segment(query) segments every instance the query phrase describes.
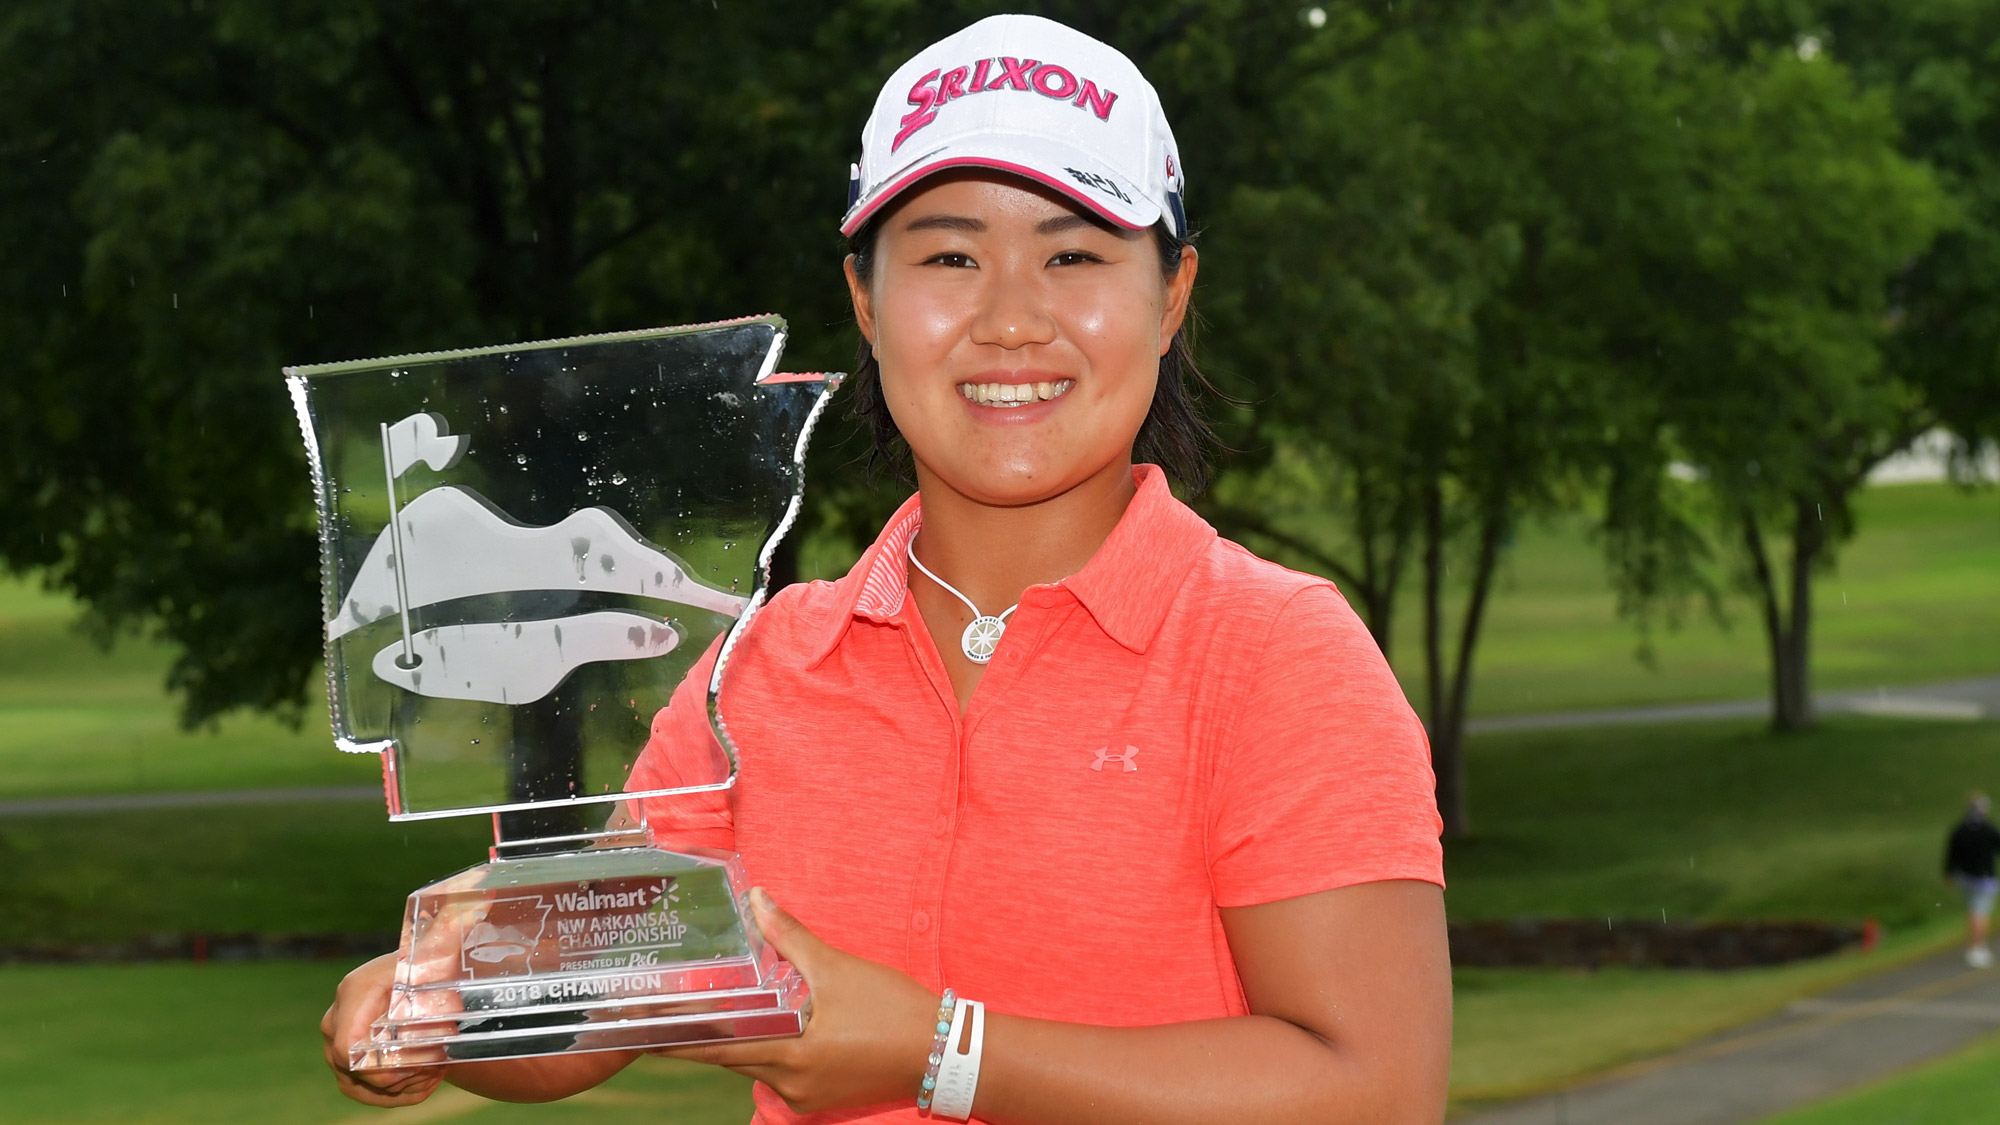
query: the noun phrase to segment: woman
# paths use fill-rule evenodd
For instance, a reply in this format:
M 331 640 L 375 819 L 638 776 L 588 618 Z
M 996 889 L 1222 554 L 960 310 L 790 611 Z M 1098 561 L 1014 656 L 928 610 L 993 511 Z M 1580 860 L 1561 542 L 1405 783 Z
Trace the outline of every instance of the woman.
M 1170 494 L 1162 467 L 1134 463 L 1135 448 L 1198 485 L 1202 428 L 1186 402 L 1184 324 L 1197 268 L 1179 201 L 1183 174 L 1154 90 L 1116 50 L 1044 19 L 989 18 L 923 51 L 891 78 L 871 115 L 845 230 L 854 243 L 845 271 L 867 352 L 853 391 L 886 451 L 903 440 L 919 489 L 844 580 L 791 587 L 772 601 L 735 655 L 724 699 L 744 758 L 738 786 L 703 803 L 659 801 L 645 811 L 669 840 L 736 849 L 753 879 L 755 921 L 810 982 L 815 1013 L 801 1038 L 663 1050 L 755 1077 L 759 1122 L 840 1109 L 839 1121 L 920 1121 L 923 1113 L 998 1122 L 1438 1122 L 1443 1112 L 1451 1008 L 1435 811 L 1423 734 L 1368 634 L 1329 583 L 1263 562 L 1224 540 Z M 385 1007 L 392 958 L 351 973 L 323 1027 L 343 1091 L 377 1106 L 419 1102 L 441 1079 L 511 1101 L 560 1097 L 600 1082 L 632 1058 L 607 1052 L 387 1075 L 344 1072 L 345 1049 Z M 632 786 L 657 787 L 705 774 L 713 752 L 701 697 L 711 653 L 658 717 Z M 983 1039 L 974 1058 L 944 1049 L 945 1032 L 977 1023 Z

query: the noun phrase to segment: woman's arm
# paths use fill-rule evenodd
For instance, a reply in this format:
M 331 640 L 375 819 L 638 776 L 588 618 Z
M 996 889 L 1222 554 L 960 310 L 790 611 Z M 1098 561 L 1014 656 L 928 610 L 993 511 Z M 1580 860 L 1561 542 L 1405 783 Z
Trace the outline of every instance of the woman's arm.
M 974 1113 L 985 1121 L 1042 1125 L 1111 1121 L 1143 1123 L 1238 1121 L 1433 1125 L 1444 1117 L 1452 999 L 1441 890 L 1430 883 L 1388 880 L 1224 911 L 1224 924 L 1253 1015 L 1143 1028 L 1100 1027 L 990 1014 Z M 814 991 L 815 1016 L 801 1039 L 674 1049 L 664 1054 L 724 1065 L 769 1084 L 796 1109 L 808 1111 L 914 1098 L 928 1048 L 937 999 L 903 974 L 824 946 L 792 918 L 753 895 L 764 932 L 806 975 Z
M 1437 1123 L 1444 1116 L 1451 1024 L 1451 991 L 1441 890 L 1429 882 L 1377 882 L 1222 912 L 1224 925 L 1253 1016 L 1138 1029 L 1111 1029 L 991 1016 L 976 1105 L 981 1119 L 1042 1125 L 1101 1121 L 1186 1122 Z

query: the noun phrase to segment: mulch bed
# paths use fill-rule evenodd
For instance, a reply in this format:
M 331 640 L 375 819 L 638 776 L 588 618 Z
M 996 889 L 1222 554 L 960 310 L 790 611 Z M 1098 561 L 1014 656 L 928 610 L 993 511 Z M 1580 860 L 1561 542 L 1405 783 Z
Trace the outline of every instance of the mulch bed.
M 1465 967 L 1538 967 L 1599 968 L 1608 966 L 1721 969 L 1774 965 L 1815 958 L 1871 944 L 1868 927 L 1862 924 L 1807 921 L 1683 923 L 1617 919 L 1523 919 L 1498 922 L 1452 923 L 1448 932 L 1453 965 Z M 397 948 L 396 934 L 269 934 L 235 933 L 158 935 L 118 942 L 0 946 L 0 964 L 136 963 L 174 961 L 231 963 L 265 961 L 327 960 L 360 961 Z
M 1705 969 L 1727 969 L 1775 965 L 1826 956 L 1851 948 L 1872 947 L 1874 934 L 1870 924 L 1815 921 L 1681 922 L 1611 919 L 1523 919 L 1511 921 L 1450 924 L 1449 937 L 1453 965 L 1468 967 L 1557 967 L 1593 969 L 1610 966 Z

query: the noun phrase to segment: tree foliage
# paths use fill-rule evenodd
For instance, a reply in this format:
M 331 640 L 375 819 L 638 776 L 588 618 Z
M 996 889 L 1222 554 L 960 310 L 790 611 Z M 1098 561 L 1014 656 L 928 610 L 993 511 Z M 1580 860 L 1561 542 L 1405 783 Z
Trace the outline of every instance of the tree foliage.
M 186 0 L 23 0 L 0 13 L 0 148 L 13 172 L 0 187 L 0 250 L 7 254 L 0 331 L 15 365 L 0 394 L 0 558 L 79 595 L 99 628 L 155 627 L 180 653 L 170 676 L 194 722 L 234 707 L 297 708 L 316 658 L 316 551 L 300 446 L 277 373 L 282 365 L 712 319 L 776 309 L 794 324 L 791 365 L 839 370 L 852 353 L 836 226 L 862 121 L 882 78 L 909 52 L 985 13 L 972 4 L 535 0 L 409 4 L 370 0 Z M 1050 13 L 1121 44 L 1166 77 L 1167 93 L 1253 87 L 1271 72 L 1254 63 L 1259 38 L 1282 51 L 1269 22 L 1222 5 L 1128 5 L 1047 4 Z M 861 529 L 897 499 L 842 466 L 856 451 L 837 428 L 816 452 L 814 493 L 821 522 Z M 1192 130 L 1230 138 L 1238 97 L 1185 113 Z M 1250 49 L 1218 47 L 1218 26 Z
M 1282 105 L 1280 131 L 1298 141 L 1263 180 L 1238 183 L 1217 223 L 1218 336 L 1259 394 L 1255 431 L 1275 453 L 1224 481 L 1209 507 L 1217 521 L 1266 548 L 1342 577 L 1385 647 L 1405 573 L 1417 574 L 1427 712 L 1447 829 L 1466 831 L 1461 742 L 1480 627 L 1501 557 L 1521 521 L 1558 509 L 1591 509 L 1630 611 L 1643 615 L 1699 582 L 1698 562 L 1711 551 L 1704 515 L 1667 471 L 1676 459 L 1700 466 L 1727 534 L 1797 510 L 1805 479 L 1823 479 L 1838 446 L 1848 473 L 1908 441 L 1922 396 L 1885 371 L 1887 293 L 1896 271 L 1943 227 L 1951 212 L 1927 169 L 1901 155 L 1885 97 L 1861 90 L 1842 66 L 1763 35 L 1725 5 L 1581 3 L 1470 6 L 1449 21 L 1393 29 L 1363 57 L 1310 74 Z M 1804 650 L 1802 602 L 1773 644 Z

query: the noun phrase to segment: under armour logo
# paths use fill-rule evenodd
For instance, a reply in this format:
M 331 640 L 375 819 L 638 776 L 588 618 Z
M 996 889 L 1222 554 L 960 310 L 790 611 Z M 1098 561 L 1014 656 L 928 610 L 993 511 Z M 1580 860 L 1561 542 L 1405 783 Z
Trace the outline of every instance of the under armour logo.
M 1134 772 L 1139 768 L 1134 760 L 1139 751 L 1137 747 L 1127 745 L 1121 753 L 1113 753 L 1109 747 L 1098 748 L 1095 752 L 1095 759 L 1090 765 L 1091 769 L 1102 772 L 1108 763 L 1120 763 L 1121 772 Z

